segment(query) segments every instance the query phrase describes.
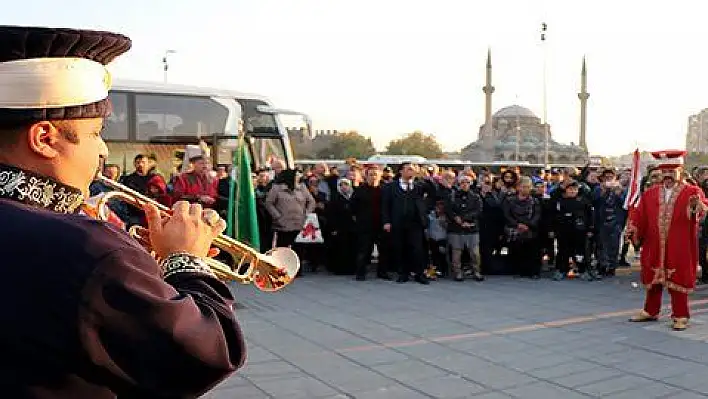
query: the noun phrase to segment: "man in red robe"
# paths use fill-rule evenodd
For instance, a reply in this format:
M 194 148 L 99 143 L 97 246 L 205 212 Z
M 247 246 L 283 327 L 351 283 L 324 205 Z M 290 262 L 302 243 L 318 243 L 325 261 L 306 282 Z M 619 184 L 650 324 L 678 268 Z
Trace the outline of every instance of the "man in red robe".
M 631 217 L 628 228 L 630 235 L 635 242 L 641 241 L 641 282 L 646 288 L 646 298 L 643 310 L 629 321 L 635 322 L 657 321 L 660 312 L 663 287 L 666 287 L 671 297 L 673 329 L 678 331 L 687 329 L 689 319 L 688 294 L 694 290 L 698 261 L 698 223 L 706 208 L 704 195 L 700 188 L 682 182 L 681 175 L 685 151 L 671 150 L 651 153 L 660 163 L 659 167 L 662 171 L 663 182 L 650 187 L 642 194 L 639 205 Z
M 192 170 L 181 174 L 175 179 L 174 186 L 174 201 L 184 200 L 193 203 L 200 203 L 202 206 L 211 208 L 215 204 L 217 196 L 218 180 L 210 176 L 209 164 L 207 160 L 204 156 L 201 155 L 190 158 L 189 162 L 192 166 Z

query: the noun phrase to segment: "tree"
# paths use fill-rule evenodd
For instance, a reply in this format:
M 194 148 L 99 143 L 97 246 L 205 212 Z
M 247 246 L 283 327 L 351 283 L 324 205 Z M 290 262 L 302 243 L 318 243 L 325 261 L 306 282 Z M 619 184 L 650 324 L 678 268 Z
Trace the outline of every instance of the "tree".
M 377 153 L 370 138 L 365 137 L 356 131 L 347 131 L 331 136 L 328 145 L 317 152 L 317 157 L 323 159 L 345 159 L 351 157 L 359 159 L 367 158 Z
M 433 134 L 425 134 L 421 131 L 415 131 L 400 139 L 393 140 L 387 145 L 386 153 L 392 155 L 416 155 L 434 159 L 443 157 L 443 151 L 441 146 Z

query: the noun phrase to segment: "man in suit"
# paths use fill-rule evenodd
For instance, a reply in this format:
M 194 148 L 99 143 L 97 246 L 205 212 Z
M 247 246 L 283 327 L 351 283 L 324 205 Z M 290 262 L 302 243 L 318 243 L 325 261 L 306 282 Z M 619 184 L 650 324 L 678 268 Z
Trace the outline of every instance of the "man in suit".
M 382 219 L 384 231 L 390 233 L 392 243 L 393 261 L 397 268 L 399 277 L 396 282 L 401 283 L 409 282 L 409 278 L 412 273 L 416 281 L 422 284 L 429 284 L 429 280 L 423 273 L 426 258 L 423 247 L 424 231 L 427 226 L 427 216 L 422 187 L 415 181 L 416 167 L 410 163 L 405 163 L 400 166 L 399 178 L 390 184 L 386 185 L 382 193 Z

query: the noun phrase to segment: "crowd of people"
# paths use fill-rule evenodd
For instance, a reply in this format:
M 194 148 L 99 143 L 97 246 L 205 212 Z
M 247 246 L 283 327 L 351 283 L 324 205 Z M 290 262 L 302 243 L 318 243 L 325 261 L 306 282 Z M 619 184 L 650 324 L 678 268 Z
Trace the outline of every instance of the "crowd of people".
M 424 285 L 437 278 L 450 278 L 458 282 L 470 278 L 481 282 L 487 274 L 510 274 L 537 279 L 544 268 L 549 269 L 554 280 L 578 278 L 589 281 L 613 276 L 617 267 L 629 267 L 632 260 L 628 256 L 631 245 L 624 235 L 627 219 L 626 199 L 631 170 L 596 167 L 543 169 L 527 176 L 518 168 L 506 168 L 495 174 L 486 168 L 457 170 L 403 163 L 396 168 L 351 163 L 339 167 L 321 164 L 302 170 L 287 169 L 281 161 L 275 159 L 268 168 L 256 171 L 253 175 L 262 252 L 274 247 L 292 246 L 302 258 L 305 272 L 329 271 L 334 274 L 355 276 L 356 280 L 366 280 L 371 270 L 376 277 L 403 283 L 412 279 Z M 166 205 L 176 200 L 183 199 L 217 209 L 224 216 L 227 209 L 229 180 L 228 165 L 212 171 L 206 158 L 199 155 L 190 159 L 190 169 L 167 180 L 155 170 L 155 160 L 145 154 L 135 157 L 135 172 L 119 177 L 115 165 L 106 165 L 104 173 Z M 316 218 L 322 241 L 297 240 L 309 215 Z M 128 225 L 142 222 L 140 210 L 113 208 Z M 661 181 L 661 171 L 650 165 L 643 174 L 642 189 Z M 696 169 L 694 174 L 684 176 L 688 182 L 708 188 L 706 169 Z M 96 184 L 95 194 L 103 189 Z M 639 253 L 639 243 L 633 253 Z M 702 248 L 708 240 L 702 239 Z
M 544 262 L 555 268 L 553 279 L 560 280 L 576 275 L 589 281 L 613 275 L 617 266 L 629 266 L 626 256 L 629 248 L 622 246 L 622 233 L 627 219 L 624 201 L 629 180 L 627 171 L 617 171 L 611 168 L 578 170 L 574 168 L 542 170 L 531 176 L 523 175 L 519 169 L 508 168 L 495 175 L 485 168 L 475 171 L 469 168 L 462 170 L 443 169 L 433 166 L 420 167 L 407 163 L 394 170 L 377 166 L 362 166 L 355 163 L 347 166 L 345 171 L 331 170 L 324 163 L 302 172 L 301 187 L 307 189 L 314 201 L 304 201 L 299 214 L 317 213 L 325 239 L 323 244 L 304 244 L 295 246 L 313 271 L 323 266 L 333 273 L 355 275 L 357 280 L 365 280 L 374 243 L 379 251 L 375 276 L 389 280 L 395 271 L 398 282 L 407 282 L 412 275 L 415 281 L 426 284 L 432 279 L 445 276 L 462 282 L 467 276 L 481 282 L 486 274 L 512 274 L 539 279 Z M 273 196 L 261 194 L 262 228 L 267 233 L 275 202 Z M 267 171 L 259 175 L 260 193 L 268 192 Z

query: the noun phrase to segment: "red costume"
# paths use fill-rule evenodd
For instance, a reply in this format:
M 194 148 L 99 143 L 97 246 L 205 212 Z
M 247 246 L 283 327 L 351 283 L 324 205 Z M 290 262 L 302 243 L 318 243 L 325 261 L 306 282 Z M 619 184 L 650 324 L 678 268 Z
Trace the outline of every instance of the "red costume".
M 149 196 L 157 201 L 163 205 L 170 207 L 172 206 L 172 198 L 168 192 L 167 185 L 163 177 L 156 173 L 147 181 L 147 192 Z
M 208 176 L 201 176 L 193 172 L 186 172 L 188 173 L 183 173 L 176 177 L 174 184 L 174 201 L 183 200 L 191 202 L 201 202 L 199 197 L 206 196 L 211 197 L 215 201 L 217 197 L 218 187 L 218 179 L 213 179 Z M 214 202 L 210 204 L 202 204 L 206 206 L 213 206 Z
M 688 294 L 694 289 L 698 262 L 698 225 L 703 209 L 701 203 L 705 203 L 705 198 L 701 189 L 695 186 L 689 185 L 679 180 L 669 189 L 663 184 L 652 186 L 642 194 L 638 207 L 630 215 L 630 228 L 634 240 L 641 241 L 641 281 L 647 290 L 644 310 L 631 321 L 657 321 L 660 310 L 663 287 L 667 288 L 671 296 L 672 315 L 675 330 L 685 329 L 689 317 Z M 683 151 L 664 151 L 652 153 L 654 157 L 663 162 L 658 168 L 675 170 L 683 165 Z M 698 205 L 691 205 L 691 198 L 700 200 Z

